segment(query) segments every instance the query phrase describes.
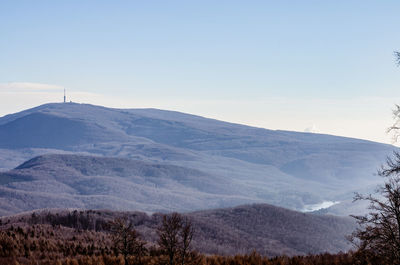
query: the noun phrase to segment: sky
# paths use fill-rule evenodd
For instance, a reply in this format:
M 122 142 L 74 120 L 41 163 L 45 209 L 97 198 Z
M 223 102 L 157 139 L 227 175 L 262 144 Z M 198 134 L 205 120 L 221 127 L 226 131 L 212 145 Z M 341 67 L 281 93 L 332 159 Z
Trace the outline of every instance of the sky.
M 100 1 L 80 1 L 2 0 L 0 4 L 0 116 L 50 102 L 62 102 L 64 87 L 67 91 L 67 99 L 76 102 L 122 108 L 156 108 L 180 111 L 222 120 L 266 128 L 331 134 L 391 143 L 391 137 L 385 130 L 393 123 L 392 110 L 396 104 L 400 104 L 400 67 L 396 66 L 394 51 L 400 50 L 399 18 L 400 1 L 339 0 L 335 1 L 233 1 Z

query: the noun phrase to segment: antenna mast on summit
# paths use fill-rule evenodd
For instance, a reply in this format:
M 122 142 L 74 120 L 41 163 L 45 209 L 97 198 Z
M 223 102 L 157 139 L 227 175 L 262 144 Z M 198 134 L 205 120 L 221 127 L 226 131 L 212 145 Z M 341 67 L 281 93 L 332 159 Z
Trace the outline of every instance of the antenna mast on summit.
M 64 87 L 64 103 L 66 103 L 66 92 Z

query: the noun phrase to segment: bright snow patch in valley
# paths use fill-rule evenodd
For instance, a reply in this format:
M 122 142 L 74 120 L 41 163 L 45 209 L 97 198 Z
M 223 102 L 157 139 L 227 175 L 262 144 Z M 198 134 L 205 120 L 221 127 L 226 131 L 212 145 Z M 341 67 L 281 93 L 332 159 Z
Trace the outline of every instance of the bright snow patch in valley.
M 341 203 L 338 201 L 323 201 L 323 202 L 316 204 L 305 205 L 303 209 L 301 210 L 304 212 L 309 212 L 316 211 L 322 209 L 328 208 L 336 204 Z

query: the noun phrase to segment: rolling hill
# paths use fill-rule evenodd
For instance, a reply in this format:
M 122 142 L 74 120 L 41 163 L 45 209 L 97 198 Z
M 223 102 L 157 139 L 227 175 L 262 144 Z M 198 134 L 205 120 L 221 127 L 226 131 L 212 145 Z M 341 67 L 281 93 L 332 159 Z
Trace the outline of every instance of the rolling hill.
M 24 163 L 11 171 L 0 173 L 0 214 L 10 214 L 30 210 L 50 207 L 65 208 L 136 210 L 138 209 L 150 212 L 170 210 L 191 209 L 200 209 L 207 205 L 212 208 L 221 205 L 234 205 L 243 201 L 255 201 L 248 197 L 232 194 L 228 188 L 229 182 L 220 177 L 213 176 L 199 170 L 172 165 L 164 165 L 130 159 L 76 155 L 56 155 L 52 154 L 36 157 Z
M 0 214 L 9 214 L 31 209 L 47 207 L 109 208 L 122 210 L 165 211 L 187 211 L 232 206 L 248 203 L 259 203 L 263 202 L 298 210 L 327 201 L 342 201 L 351 198 L 352 192 L 373 186 L 380 181 L 374 174 L 387 155 L 393 150 L 393 146 L 362 140 L 328 135 L 270 130 L 229 123 L 177 112 L 152 109 L 113 109 L 85 104 L 68 103 L 62 104 L 53 103 L 44 105 L 0 118 L 0 168 L 4 170 L 0 178 Z
M 240 254 L 248 254 L 255 250 L 265 256 L 315 254 L 328 252 L 333 253 L 350 250 L 350 245 L 345 236 L 350 234 L 356 226 L 354 220 L 346 217 L 324 216 L 297 212 L 266 204 L 255 204 L 228 208 L 193 212 L 184 214 L 191 219 L 196 232 L 193 241 L 193 248 L 201 253 L 229 255 Z M 26 213 L 0 218 L 4 229 L 11 226 L 28 226 L 40 224 L 50 225 L 55 229 L 66 227 L 77 229 L 82 232 L 87 230 L 91 231 L 104 232 L 108 231 L 107 223 L 117 217 L 126 217 L 143 236 L 147 242 L 157 243 L 156 229 L 161 223 L 162 215 L 158 213 L 151 215 L 141 212 L 121 212 L 98 210 L 85 211 L 72 209 L 64 210 L 52 209 Z M 110 236 L 107 232 L 103 237 L 107 238 Z M 59 233 L 49 233 L 54 235 Z

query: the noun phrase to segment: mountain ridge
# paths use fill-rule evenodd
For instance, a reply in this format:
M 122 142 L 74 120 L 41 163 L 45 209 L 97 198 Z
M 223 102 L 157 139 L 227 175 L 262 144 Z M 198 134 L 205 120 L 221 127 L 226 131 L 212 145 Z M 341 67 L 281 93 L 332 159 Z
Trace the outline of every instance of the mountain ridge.
M 332 137 L 343 140 L 366 142 L 367 143 L 376 143 L 388 146 L 392 146 L 391 145 L 370 140 L 351 137 L 320 133 L 314 133 L 297 131 L 279 130 L 281 129 L 274 130 L 262 127 L 240 124 L 238 123 L 225 121 L 213 118 L 209 118 L 199 115 L 186 113 L 174 110 L 165 110 L 154 108 L 117 108 L 107 107 L 85 103 L 72 103 L 48 103 L 12 114 L 8 114 L 0 118 L 0 125 L 2 125 L 32 113 L 39 111 L 41 111 L 48 114 L 49 110 L 57 110 L 56 107 L 65 106 L 77 106 L 86 107 L 110 111 L 116 111 L 122 113 L 127 113 L 132 112 L 140 114 L 147 116 L 167 119 L 167 120 L 177 116 L 180 118 L 175 118 L 176 121 L 182 121 L 183 117 L 193 119 L 196 119 L 192 121 L 197 123 L 201 120 L 226 125 L 242 127 L 245 129 L 252 129 L 271 132 L 281 132 L 290 135 L 294 134 L 306 136 L 314 135 Z M 54 112 L 56 113 L 62 116 L 60 112 Z M 147 113 L 153 113 L 150 115 Z
M 206 198 L 218 197 L 221 206 L 228 206 L 225 201 L 232 200 L 237 204 L 263 202 L 298 210 L 305 208 L 305 205 L 317 204 L 326 201 L 341 201 L 350 199 L 352 192 L 377 184 L 381 180 L 374 176 L 375 171 L 395 147 L 370 141 L 327 135 L 270 130 L 225 122 L 173 111 L 166 111 L 154 109 L 114 109 L 86 104 L 66 103 L 51 103 L 0 118 L 0 168 L 9 170 L 36 156 L 50 153 L 102 157 L 110 157 L 135 160 L 161 165 L 178 166 L 204 172 L 204 184 L 194 179 L 184 183 L 176 183 L 171 175 L 168 179 L 170 187 L 162 191 L 169 194 L 173 191 L 177 194 L 182 191 L 192 195 L 190 200 L 196 205 L 192 210 L 218 207 L 218 204 L 201 203 Z M 190 210 L 187 206 L 180 208 L 176 203 L 174 207 L 162 205 L 156 210 Z M 16 191 L 24 185 L 33 185 L 32 181 L 20 181 L 11 185 Z M 149 196 L 154 189 L 146 184 Z M 113 193 L 117 193 L 116 183 L 108 183 L 114 187 Z M 102 176 L 104 183 L 111 176 Z M 149 211 L 143 204 L 141 210 Z M 176 190 L 172 183 L 178 187 L 182 190 Z M 13 179 L 8 175 L 7 182 Z M 212 179 L 218 180 L 213 185 Z M 133 201 L 134 206 L 139 202 Z M 121 188 L 125 188 L 121 181 Z M 36 184 L 35 189 L 40 189 Z

